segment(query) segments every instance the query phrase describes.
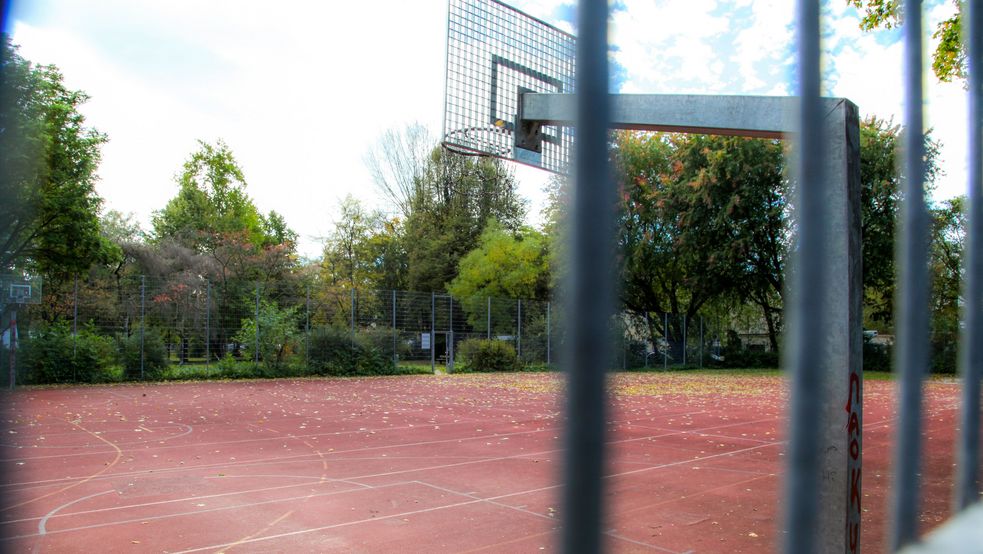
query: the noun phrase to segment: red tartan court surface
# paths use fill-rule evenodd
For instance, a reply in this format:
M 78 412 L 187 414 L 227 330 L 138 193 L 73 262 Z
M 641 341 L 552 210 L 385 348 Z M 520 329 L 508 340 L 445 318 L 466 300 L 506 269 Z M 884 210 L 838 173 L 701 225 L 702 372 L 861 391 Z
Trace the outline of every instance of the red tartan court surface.
M 0 500 L 1 552 L 548 552 L 557 550 L 557 530 L 563 515 L 560 502 L 562 376 L 554 374 L 504 374 L 121 385 L 21 390 L 3 395 L 8 423 L 0 447 L 4 480 Z M 774 550 L 779 538 L 787 392 L 780 376 L 677 373 L 618 374 L 611 378 L 606 489 L 608 518 L 604 530 L 609 550 L 617 552 L 758 552 Z M 867 381 L 864 393 L 863 550 L 883 551 L 895 413 L 893 382 Z M 926 385 L 922 523 L 926 531 L 948 517 L 959 387 L 954 382 L 932 381 Z

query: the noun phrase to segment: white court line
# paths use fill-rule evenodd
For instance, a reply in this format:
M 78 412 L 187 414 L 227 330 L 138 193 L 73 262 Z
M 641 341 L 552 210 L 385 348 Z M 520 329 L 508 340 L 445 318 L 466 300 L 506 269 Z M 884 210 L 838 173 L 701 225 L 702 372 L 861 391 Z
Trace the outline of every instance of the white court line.
M 488 501 L 555 489 L 563 486 L 558 484 L 549 486 L 476 500 L 471 500 L 447 505 L 376 517 L 313 528 L 253 538 L 239 543 L 225 543 L 183 550 L 173 554 L 188 554 L 199 551 L 220 549 L 235 544 L 244 544 L 285 538 L 315 532 L 396 518 L 401 518 L 414 515 L 487 502 Z M 694 463 L 714 458 L 736 454 L 773 446 L 786 441 L 780 441 L 769 445 L 759 445 L 742 450 L 724 453 L 667 464 L 646 469 L 607 475 L 604 479 L 659 469 L 687 463 Z
M 48 520 L 58 512 L 63 509 L 74 504 L 99 496 L 110 493 L 115 492 L 115 490 L 108 490 L 76 499 L 57 507 L 49 512 L 39 521 L 38 528 L 38 535 L 44 535 L 47 533 L 46 526 Z

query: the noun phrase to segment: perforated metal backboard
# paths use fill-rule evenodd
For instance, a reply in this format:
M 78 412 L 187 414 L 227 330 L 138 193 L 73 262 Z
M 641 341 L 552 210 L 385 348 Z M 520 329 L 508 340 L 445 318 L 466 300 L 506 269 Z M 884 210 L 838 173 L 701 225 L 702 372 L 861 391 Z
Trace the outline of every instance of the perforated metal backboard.
M 22 275 L 7 275 L 0 275 L 0 305 L 35 304 L 41 302 L 42 286 L 42 281 L 40 277 L 26 277 Z
M 570 34 L 495 0 L 449 0 L 447 39 L 447 53 L 443 144 L 452 151 L 500 157 L 556 172 L 565 172 L 572 152 L 573 128 L 548 126 L 518 128 L 519 95 L 523 93 L 574 93 L 575 38 Z M 516 134 L 536 139 L 516 145 Z

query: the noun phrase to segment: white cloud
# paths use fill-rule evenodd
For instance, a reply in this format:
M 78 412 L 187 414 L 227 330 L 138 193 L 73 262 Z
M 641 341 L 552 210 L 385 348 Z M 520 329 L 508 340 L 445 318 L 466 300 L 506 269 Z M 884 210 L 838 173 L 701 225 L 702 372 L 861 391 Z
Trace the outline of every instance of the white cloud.
M 224 138 L 244 166 L 252 197 L 263 211 L 279 210 L 302 236 L 302 252 L 317 255 L 315 238 L 330 231 L 337 201 L 349 193 L 373 205 L 378 200 L 362 157 L 384 130 L 419 121 L 439 133 L 442 116 L 446 1 L 309 2 L 211 1 L 175 0 L 167 2 L 40 0 L 32 5 L 33 18 L 15 25 L 13 37 L 29 60 L 59 65 L 70 87 L 86 90 L 93 99 L 83 108 L 89 123 L 108 134 L 98 188 L 110 208 L 136 212 L 143 223 L 176 192 L 172 177 L 195 147 L 194 140 Z M 793 6 L 788 0 L 680 1 L 624 0 L 625 9 L 613 13 L 611 39 L 619 48 L 614 57 L 626 70 L 622 92 L 669 93 L 788 94 Z M 828 22 L 833 47 L 831 93 L 852 98 L 864 112 L 901 120 L 900 45 L 880 45 L 875 35 L 859 31 L 854 14 L 841 5 Z M 939 187 L 939 196 L 952 196 L 965 188 L 965 96 L 959 85 L 939 85 L 928 77 L 928 119 L 945 146 L 942 154 L 948 176 Z M 515 7 L 569 31 L 570 24 L 555 19 L 569 0 L 515 0 Z M 535 219 L 543 200 L 541 189 L 549 174 L 520 168 L 520 191 L 532 201 L 530 213 Z M 950 1 L 931 6 L 926 23 L 928 30 L 951 12 Z

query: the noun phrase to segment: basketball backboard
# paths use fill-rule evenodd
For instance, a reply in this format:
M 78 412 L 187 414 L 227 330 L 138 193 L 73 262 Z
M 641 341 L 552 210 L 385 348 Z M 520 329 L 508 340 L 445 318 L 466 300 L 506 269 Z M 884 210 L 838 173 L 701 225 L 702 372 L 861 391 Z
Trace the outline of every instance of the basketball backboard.
M 40 277 L 28 277 L 21 275 L 7 275 L 0 275 L 0 305 L 33 304 L 39 303 L 41 299 L 42 286 Z
M 495 0 L 449 0 L 443 144 L 450 150 L 471 155 L 487 155 L 515 161 L 555 172 L 565 172 L 570 160 L 573 143 L 573 128 L 535 124 L 519 125 L 520 95 L 524 93 L 574 93 L 575 37 L 542 21 Z

